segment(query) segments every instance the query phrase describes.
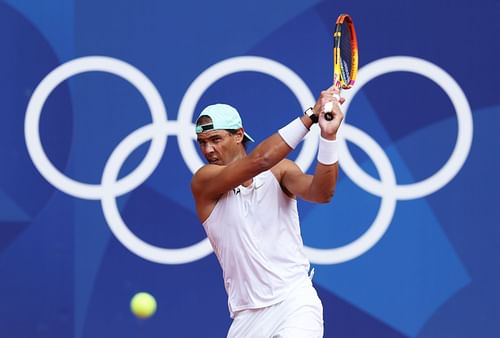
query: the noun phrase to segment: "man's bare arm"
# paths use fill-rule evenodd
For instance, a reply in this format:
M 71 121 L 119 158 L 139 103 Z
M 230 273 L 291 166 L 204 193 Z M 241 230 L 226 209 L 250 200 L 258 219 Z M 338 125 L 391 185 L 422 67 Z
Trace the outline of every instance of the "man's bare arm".
M 343 119 L 343 114 L 339 105 L 345 101 L 341 98 L 333 100 L 333 120 L 326 120 L 324 116 L 324 112 L 320 113 L 319 124 L 321 131 L 321 137 L 318 157 L 325 161 L 325 163 L 317 162 L 315 172 L 313 176 L 304 174 L 296 164 L 290 161 L 283 161 L 280 165 L 280 182 L 285 189 L 290 193 L 298 196 L 308 201 L 324 203 L 330 201 L 334 194 L 338 175 L 338 163 L 336 157 L 336 145 L 335 141 L 337 132 Z M 331 89 L 333 94 L 339 95 L 339 89 L 335 87 Z
M 307 201 L 321 203 L 326 203 L 330 201 L 334 195 L 335 191 L 338 174 L 338 164 L 328 165 L 317 163 L 314 175 L 306 175 L 293 161 L 285 160 L 280 164 L 281 178 L 281 184 L 289 193 L 297 196 Z
M 196 199 L 211 200 L 216 200 L 224 193 L 251 179 L 260 173 L 273 167 L 282 160 L 290 153 L 292 149 L 284 140 L 280 134 L 275 133 L 261 143 L 248 155 L 225 166 L 215 165 L 207 165 L 201 168 L 194 176 L 192 182 L 192 190 Z M 332 87 L 327 90 L 323 91 L 314 106 L 314 110 L 317 115 L 323 114 L 322 110 L 326 102 L 330 102 L 334 93 L 337 89 Z M 312 122 L 308 116 L 302 116 L 300 119 L 304 127 L 308 129 L 312 126 Z M 335 125 L 337 129 L 340 121 L 338 121 L 326 122 L 326 127 L 321 127 L 327 131 Z M 337 105 L 338 113 L 340 111 Z M 324 123 L 324 117 L 322 117 Z
M 203 167 L 195 173 L 192 182 L 192 189 L 195 196 L 202 195 L 206 199 L 217 199 L 226 192 L 251 179 L 261 172 L 271 168 L 289 154 L 292 149 L 283 140 L 279 134 L 275 133 L 261 143 L 248 155 L 225 166 L 209 164 Z

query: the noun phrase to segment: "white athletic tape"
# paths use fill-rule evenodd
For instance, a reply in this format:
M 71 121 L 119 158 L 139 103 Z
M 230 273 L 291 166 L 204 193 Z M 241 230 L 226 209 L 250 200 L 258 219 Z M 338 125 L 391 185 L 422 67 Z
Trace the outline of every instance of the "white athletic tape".
M 327 102 L 324 106 L 324 111 L 325 113 L 329 113 L 333 111 L 333 102 Z

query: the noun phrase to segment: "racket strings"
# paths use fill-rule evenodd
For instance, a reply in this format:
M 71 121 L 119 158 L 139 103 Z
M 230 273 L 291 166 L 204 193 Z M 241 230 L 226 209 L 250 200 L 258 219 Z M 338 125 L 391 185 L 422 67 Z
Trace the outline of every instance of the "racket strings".
M 344 22 L 341 27 L 340 50 L 340 66 L 343 79 L 347 82 L 351 81 L 352 69 L 352 53 L 351 36 L 351 32 L 349 28 L 347 23 Z

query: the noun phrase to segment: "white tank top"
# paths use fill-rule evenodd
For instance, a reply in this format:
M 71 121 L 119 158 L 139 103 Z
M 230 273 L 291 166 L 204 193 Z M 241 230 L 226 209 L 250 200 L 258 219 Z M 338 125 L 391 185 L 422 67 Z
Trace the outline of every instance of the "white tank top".
M 282 190 L 277 180 L 271 171 L 265 171 L 254 178 L 252 184 L 248 187 L 240 186 L 224 194 L 218 201 L 212 212 L 203 225 L 222 268 L 225 288 L 228 295 L 228 303 L 231 316 L 238 311 L 269 306 L 282 301 L 293 288 L 308 277 L 309 262 L 304 253 L 300 231 L 296 200 L 288 197 Z

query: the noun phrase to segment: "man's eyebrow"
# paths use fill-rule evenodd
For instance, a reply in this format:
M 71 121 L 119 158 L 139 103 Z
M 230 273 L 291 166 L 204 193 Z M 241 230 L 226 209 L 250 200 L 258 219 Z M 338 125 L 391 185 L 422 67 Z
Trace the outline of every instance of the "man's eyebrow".
M 208 140 L 213 140 L 211 139 L 222 137 L 222 135 L 218 134 L 214 134 L 216 135 L 212 135 L 202 139 L 201 140 L 198 136 L 197 140 L 198 142 Z

